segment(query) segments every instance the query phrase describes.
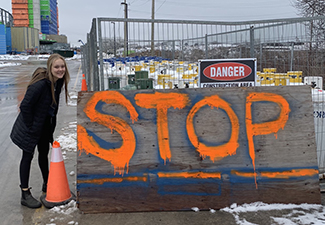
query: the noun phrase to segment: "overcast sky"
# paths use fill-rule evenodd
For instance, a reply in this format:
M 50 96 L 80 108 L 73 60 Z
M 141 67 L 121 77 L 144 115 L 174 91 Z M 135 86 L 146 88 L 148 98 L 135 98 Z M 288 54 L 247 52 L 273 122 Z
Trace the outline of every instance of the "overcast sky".
M 202 20 L 215 21 L 242 21 L 268 19 L 291 18 L 297 17 L 297 11 L 292 5 L 292 0 L 200 0 L 155 0 L 155 19 L 162 19 Z M 80 46 L 79 39 L 86 43 L 86 36 L 90 31 L 92 18 L 100 17 L 115 18 L 124 18 L 124 5 L 120 4 L 125 0 L 58 0 L 60 34 L 66 35 L 71 46 Z M 127 0 L 128 6 L 128 18 L 134 18 L 151 19 L 151 14 L 152 0 Z M 12 13 L 11 4 L 11 0 L 0 0 L 0 7 Z

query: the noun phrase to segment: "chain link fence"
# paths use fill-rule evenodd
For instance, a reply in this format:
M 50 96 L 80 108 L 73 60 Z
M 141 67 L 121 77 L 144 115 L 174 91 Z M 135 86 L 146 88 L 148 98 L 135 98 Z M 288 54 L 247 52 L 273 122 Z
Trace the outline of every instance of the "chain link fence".
M 154 88 L 158 89 L 198 87 L 198 59 L 216 59 L 257 58 L 257 85 L 267 85 L 271 86 L 284 85 L 298 85 L 307 84 L 312 85 L 317 151 L 319 168 L 321 173 L 325 172 L 324 158 L 325 160 L 324 126 L 325 112 L 324 108 L 325 100 L 323 89 L 323 82 L 325 62 L 325 32 L 323 28 L 325 17 L 301 18 L 238 22 L 187 21 L 181 20 L 156 20 L 109 18 L 97 18 L 93 19 L 91 30 L 87 37 L 87 43 L 81 47 L 82 59 L 82 69 L 86 77 L 89 90 L 96 91 L 111 89 L 134 89 L 134 73 L 143 78 L 150 79 L 150 85 L 146 82 L 144 88 Z M 142 77 L 143 70 L 146 76 Z

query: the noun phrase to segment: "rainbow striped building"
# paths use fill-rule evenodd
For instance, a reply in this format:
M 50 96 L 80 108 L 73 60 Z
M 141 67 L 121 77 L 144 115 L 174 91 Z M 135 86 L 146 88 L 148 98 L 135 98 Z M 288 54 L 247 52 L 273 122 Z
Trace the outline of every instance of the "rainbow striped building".
M 38 29 L 40 33 L 47 34 L 52 34 L 56 35 L 59 34 L 58 13 L 57 0 L 12 0 L 12 13 L 14 21 L 14 27 L 29 27 Z

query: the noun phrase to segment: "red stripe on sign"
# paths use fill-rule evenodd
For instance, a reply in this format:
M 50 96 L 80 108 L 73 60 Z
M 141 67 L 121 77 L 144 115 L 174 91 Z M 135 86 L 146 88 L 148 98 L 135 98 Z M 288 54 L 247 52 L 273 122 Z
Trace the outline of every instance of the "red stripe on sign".
M 203 75 L 210 79 L 221 81 L 228 81 L 239 80 L 244 78 L 248 76 L 252 73 L 252 69 L 248 66 L 244 64 L 240 63 L 232 62 L 227 62 L 223 63 L 219 63 L 213 64 L 207 67 L 203 70 Z

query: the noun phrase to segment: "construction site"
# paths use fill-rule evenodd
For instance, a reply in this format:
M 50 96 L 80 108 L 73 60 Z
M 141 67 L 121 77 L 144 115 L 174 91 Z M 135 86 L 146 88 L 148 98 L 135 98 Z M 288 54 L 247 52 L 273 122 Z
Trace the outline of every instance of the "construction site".
M 65 54 L 71 54 L 70 50 L 70 46 L 67 42 L 67 37 L 64 35 L 60 35 L 59 30 L 59 12 L 57 0 L 12 0 L 11 4 L 12 6 L 12 13 L 4 9 L 0 8 L 1 15 L 0 22 L 0 54 L 50 54 L 54 52 L 63 50 L 69 52 Z

